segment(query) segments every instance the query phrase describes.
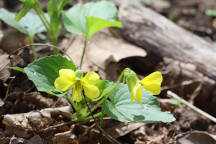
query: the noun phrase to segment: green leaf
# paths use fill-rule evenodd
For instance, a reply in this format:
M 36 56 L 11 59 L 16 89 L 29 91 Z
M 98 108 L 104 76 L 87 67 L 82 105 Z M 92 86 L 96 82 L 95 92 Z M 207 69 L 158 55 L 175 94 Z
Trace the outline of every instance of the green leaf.
M 106 28 L 112 26 L 121 27 L 121 25 L 119 21 L 117 21 L 117 8 L 110 2 L 105 1 L 101 1 L 99 2 L 95 2 L 97 3 L 92 2 L 82 5 L 83 4 L 78 4 L 73 7 L 67 11 L 63 12 L 63 23 L 65 27 L 69 32 L 86 36 L 88 38 L 93 34 L 103 28 Z
M 216 17 L 216 10 L 211 9 L 207 9 L 205 12 L 206 15 L 209 16 Z
M 99 100 L 108 94 L 109 91 L 110 93 L 111 89 L 112 87 L 113 89 L 114 83 L 110 82 L 106 80 L 101 80 L 97 82 L 96 85 L 99 89 L 100 91 L 100 96 L 94 99 L 91 99 L 91 101 L 98 101 Z
M 46 31 L 45 26 L 44 28 L 43 24 L 38 16 L 34 14 L 30 13 L 28 13 L 18 22 L 15 21 L 15 17 L 16 13 L 13 13 L 8 11 L 3 8 L 0 8 L 0 19 L 2 20 L 9 25 L 15 28 L 19 31 L 28 35 L 33 38 L 35 34 L 45 31 Z
M 19 67 L 10 67 L 10 69 L 15 70 L 20 72 L 25 73 L 23 69 Z
M 33 82 L 38 90 L 39 91 L 45 92 L 54 95 L 61 96 L 65 95 L 65 93 L 61 93 L 56 90 L 54 86 L 54 82 L 55 80 L 59 75 L 59 70 L 64 68 L 67 69 L 73 69 L 75 72 L 76 68 L 75 65 L 70 61 L 69 61 L 65 58 L 59 55 L 55 56 L 48 56 L 35 61 L 24 68 L 24 70 L 29 79 Z
M 39 0 L 19 0 L 24 3 L 23 7 L 22 8 L 18 13 L 15 18 L 16 21 L 18 21 L 22 19 L 29 11 L 30 9 L 35 7 L 37 5 L 38 1 Z
M 30 2 L 25 2 L 21 10 L 19 11 L 15 17 L 16 22 L 17 21 L 20 21 L 29 11 L 32 7 L 32 3 Z
M 118 21 L 110 21 L 94 17 L 87 17 L 87 38 L 89 38 L 95 33 L 101 30 L 102 29 L 110 27 L 117 27 L 121 28 L 122 27 L 122 23 Z
M 143 95 L 142 100 L 143 107 L 138 103 L 137 102 L 131 103 L 130 94 L 128 88 L 126 84 L 119 84 L 115 90 L 114 90 L 110 96 L 110 102 L 109 100 L 105 101 L 104 105 L 103 106 L 106 114 L 112 118 L 119 121 L 126 122 L 138 122 L 151 123 L 162 122 L 166 123 L 167 122 L 172 122 L 176 120 L 170 112 L 162 112 L 160 109 L 159 102 L 158 102 L 156 97 L 153 96 L 149 93 L 143 89 L 142 90 Z

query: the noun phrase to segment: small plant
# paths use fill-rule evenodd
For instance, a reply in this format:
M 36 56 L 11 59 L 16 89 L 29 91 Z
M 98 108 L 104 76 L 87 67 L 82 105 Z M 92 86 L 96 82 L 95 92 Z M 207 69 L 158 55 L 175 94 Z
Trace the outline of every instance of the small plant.
M 24 4 L 21 10 L 16 15 L 9 12 L 1 8 L 2 14 L 0 15 L 0 19 L 1 19 L 10 25 L 14 27 L 20 31 L 26 33 L 32 44 L 36 33 L 42 32 L 38 27 L 34 27 L 34 22 L 38 22 L 39 25 L 43 24 L 43 31 L 46 30 L 54 46 L 54 54 L 58 54 L 58 49 L 56 48 L 58 44 L 58 38 L 62 27 L 61 20 L 61 13 L 63 18 L 63 23 L 66 29 L 67 30 L 72 33 L 79 34 L 85 36 L 84 46 L 82 56 L 80 62 L 80 68 L 81 68 L 88 40 L 93 34 L 105 28 L 112 27 L 122 27 L 122 23 L 118 21 L 117 9 L 112 3 L 105 1 L 96 2 L 92 2 L 85 4 L 78 4 L 66 11 L 63 11 L 64 6 L 70 1 L 68 0 L 50 0 L 47 7 L 48 14 L 45 14 L 41 8 L 37 0 L 19 0 L 24 3 Z M 33 8 L 38 16 L 35 15 L 30 17 L 29 9 Z M 32 50 L 35 58 L 37 57 L 34 46 Z M 25 30 L 30 27 L 36 28 L 31 31 Z M 5 17 L 9 14 L 9 18 Z
M 51 40 L 53 45 L 56 46 L 58 45 L 58 38 L 60 33 L 61 27 L 62 29 L 60 17 L 64 7 L 69 1 L 70 0 L 50 0 L 47 6 L 47 9 L 49 17 L 46 16 L 46 15 L 41 8 L 38 2 L 38 0 L 19 0 L 25 4 L 16 16 L 16 21 L 18 21 L 22 19 L 29 11 L 32 7 L 34 9 L 36 13 L 39 17 L 47 31 L 49 36 Z M 54 49 L 54 54 L 58 54 L 58 50 L 55 46 Z
M 12 27 L 16 28 L 19 32 L 26 34 L 28 38 L 29 39 L 31 44 L 35 43 L 34 42 L 34 36 L 39 33 L 46 31 L 46 29 L 40 19 L 37 15 L 31 13 L 27 13 L 23 18 L 23 19 L 18 22 L 15 19 L 16 13 L 13 13 L 8 11 L 3 8 L 0 8 L 0 19 L 2 20 L 6 23 Z M 34 45 L 33 47 L 32 45 L 32 52 L 35 60 L 37 57 Z M 47 18 L 47 15 L 46 16 Z
M 124 122 L 143 122 L 147 123 L 164 122 L 171 122 L 176 119 L 168 112 L 162 112 L 160 109 L 159 103 L 156 97 L 153 96 L 153 94 L 160 94 L 160 87 L 162 80 L 162 76 L 160 72 L 155 72 L 146 77 L 140 81 L 137 77 L 135 73 L 131 69 L 127 68 L 123 71 L 116 82 L 111 82 L 107 80 L 100 80 L 99 75 L 94 72 L 88 72 L 86 75 L 71 62 L 65 58 L 59 55 L 56 56 L 50 56 L 42 58 L 33 62 L 23 69 L 23 71 L 34 84 L 39 91 L 58 96 L 66 96 L 68 100 L 72 105 L 76 112 L 73 121 L 81 120 L 85 120 L 90 118 L 92 113 L 97 109 L 102 106 L 102 108 L 100 112 L 94 114 L 94 117 L 99 117 L 100 115 L 102 120 L 103 115 L 106 114 L 112 118 Z M 88 104 L 93 102 L 97 102 L 94 107 L 88 110 Z
M 61 25 L 60 17 L 62 13 L 63 24 L 69 32 L 83 35 L 85 38 L 84 46 L 79 68 L 78 68 L 70 61 L 59 55 L 49 56 L 36 60 L 23 69 L 22 68 L 12 67 L 12 69 L 17 70 L 26 74 L 30 80 L 34 83 L 37 90 L 43 92 L 60 97 L 65 95 L 75 110 L 75 116 L 72 121 L 89 120 L 96 117 L 101 117 L 101 125 L 103 122 L 103 117 L 105 113 L 112 118 L 124 122 L 143 122 L 147 123 L 164 122 L 171 122 L 176 119 L 168 112 L 161 112 L 158 100 L 154 95 L 158 95 L 160 92 L 160 88 L 162 81 L 162 76 L 160 72 L 155 72 L 141 80 L 139 80 L 135 72 L 128 68 L 124 69 L 116 82 L 111 82 L 107 80 L 101 80 L 98 74 L 94 72 L 83 73 L 81 69 L 88 40 L 93 34 L 105 28 L 112 27 L 122 27 L 122 24 L 118 20 L 116 7 L 112 3 L 105 1 L 101 1 L 96 3 L 78 4 L 66 11 L 63 11 L 63 8 L 70 0 L 50 0 L 47 7 L 48 15 L 45 14 L 40 7 L 37 0 L 21 0 L 24 4 L 24 6 L 16 16 L 16 20 L 22 22 L 28 15 L 28 11 L 33 7 L 45 28 L 49 36 L 52 41 L 53 45 L 57 46 L 58 37 L 62 26 Z M 97 103 L 90 109 L 88 105 L 93 102 Z M 54 54 L 58 53 L 58 49 L 54 49 Z M 101 111 L 95 112 L 96 109 Z M 19 29 L 19 27 L 13 27 Z
M 63 23 L 66 29 L 67 30 L 72 33 L 82 35 L 85 37 L 84 46 L 82 56 L 80 62 L 80 69 L 82 66 L 83 60 L 88 41 L 89 38 L 95 33 L 101 30 L 102 29 L 110 27 L 122 27 L 122 23 L 118 21 L 117 10 L 117 8 L 112 3 L 105 1 L 101 1 L 96 3 L 92 2 L 82 5 L 84 4 L 78 4 L 74 6 L 68 10 L 63 12 Z

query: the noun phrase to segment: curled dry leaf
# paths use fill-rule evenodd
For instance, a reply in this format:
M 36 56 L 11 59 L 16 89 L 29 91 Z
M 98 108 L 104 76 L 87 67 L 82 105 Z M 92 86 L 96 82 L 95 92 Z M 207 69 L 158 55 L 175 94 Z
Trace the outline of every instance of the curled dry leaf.
M 39 111 L 33 111 L 28 113 L 14 114 L 8 114 L 3 116 L 3 122 L 2 120 L 3 125 L 5 125 L 7 131 L 10 133 L 14 134 L 19 137 L 30 137 L 29 132 L 39 130 L 42 128 L 48 127 L 50 125 L 55 121 L 55 117 L 57 117 L 62 114 L 63 118 L 72 119 L 73 117 L 72 110 L 70 106 L 66 106 L 64 107 L 43 109 Z
M 67 132 L 59 133 L 55 134 L 55 135 L 52 139 L 53 143 L 56 144 L 66 144 L 67 143 L 72 144 L 76 144 L 75 139 L 77 139 L 75 134 L 74 134 L 70 131 L 65 131 Z
M 141 128 L 139 127 L 146 125 L 143 123 L 118 123 L 118 125 L 113 126 L 106 129 L 104 130 L 107 132 L 112 136 L 115 138 L 120 138 L 118 137 L 124 136 L 131 132 L 132 131 L 137 130 L 135 129 Z
M 188 134 L 178 139 L 178 144 L 215 144 L 216 142 L 216 138 L 215 136 L 210 134 L 206 132 L 198 131 L 195 131 L 191 132 Z

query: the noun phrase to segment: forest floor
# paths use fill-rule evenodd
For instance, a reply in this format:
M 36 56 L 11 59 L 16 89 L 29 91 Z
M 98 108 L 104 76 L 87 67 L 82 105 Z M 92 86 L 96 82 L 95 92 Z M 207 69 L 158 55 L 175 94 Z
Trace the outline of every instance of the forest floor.
M 0 40 L 2 43 L 0 46 L 0 134 L 0 143 L 3 144 L 47 144 L 51 143 L 58 144 L 73 144 L 84 143 L 88 144 L 105 143 L 111 143 L 98 130 L 95 126 L 95 122 L 93 121 L 83 124 L 67 124 L 56 127 L 52 127 L 62 123 L 66 123 L 70 121 L 71 113 L 70 105 L 64 97 L 59 98 L 43 93 L 38 92 L 30 80 L 22 73 L 9 70 L 9 66 L 18 66 L 23 67 L 32 61 L 32 55 L 28 48 L 22 49 L 18 49 L 26 44 L 26 37 L 5 24 L 0 22 Z M 186 83 L 191 80 L 187 80 L 184 85 L 173 82 L 172 85 L 165 82 L 162 86 L 162 92 L 159 98 L 161 104 L 162 110 L 171 112 L 176 118 L 175 122 L 166 124 L 162 123 L 154 124 L 132 123 L 122 123 L 106 118 L 103 129 L 120 142 L 126 144 L 180 144 L 207 144 L 216 143 L 216 124 L 202 115 L 199 114 L 184 104 L 174 105 L 171 99 L 166 95 L 168 90 L 175 92 L 180 96 L 196 106 L 216 117 L 215 106 L 208 107 L 208 103 L 203 103 L 202 99 L 196 97 L 200 90 L 200 82 Z M 192 32 L 213 44 L 216 45 L 216 17 L 207 16 L 205 12 L 208 9 L 216 9 L 216 1 L 212 0 L 160 0 L 160 3 L 156 0 L 149 1 L 143 0 L 151 8 L 166 17 L 180 26 Z M 110 66 L 103 69 L 95 63 L 85 66 L 85 70 L 91 69 L 99 72 L 102 78 L 108 78 L 115 81 L 118 70 L 127 66 L 136 70 L 133 65 L 134 63 L 138 64 L 141 59 L 127 59 L 126 55 L 122 61 L 120 56 L 119 61 L 113 64 L 116 67 L 110 71 Z M 0 1 L 0 6 L 13 11 L 20 9 L 21 5 L 13 1 Z M 71 42 L 71 37 L 62 30 L 60 45 L 62 47 Z M 50 54 L 50 48 L 46 46 L 39 46 L 37 50 L 41 57 Z M 137 70 L 141 77 L 151 72 L 144 70 L 150 66 L 144 65 L 141 71 Z M 46 43 L 49 41 L 42 39 L 39 35 L 35 39 L 37 43 Z M 152 70 L 160 70 L 161 63 L 157 63 Z M 88 56 L 87 60 L 91 61 L 91 52 L 89 52 L 90 58 Z M 186 143 L 186 139 L 190 139 L 191 143 Z M 44 118 L 43 115 L 49 115 L 48 118 Z M 43 5 L 47 3 L 41 0 Z M 68 5 L 72 5 L 76 2 L 72 2 Z M 77 46 L 80 43 L 71 45 Z M 80 36 L 75 38 L 80 40 Z M 172 86 L 178 85 L 174 89 Z

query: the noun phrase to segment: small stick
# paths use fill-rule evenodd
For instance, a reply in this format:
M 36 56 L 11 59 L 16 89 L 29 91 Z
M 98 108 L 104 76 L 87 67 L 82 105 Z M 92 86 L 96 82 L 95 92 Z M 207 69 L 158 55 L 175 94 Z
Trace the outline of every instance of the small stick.
M 3 100 L 5 103 L 9 95 L 9 91 L 11 86 L 13 82 L 16 77 L 11 77 L 11 79 L 9 83 L 6 91 L 5 98 Z
M 195 106 L 191 104 L 185 100 L 181 98 L 176 94 L 171 91 L 167 91 L 167 95 L 172 97 L 176 99 L 181 101 L 181 102 L 189 107 L 198 113 L 204 116 L 209 119 L 215 123 L 216 123 L 216 118 L 205 112 Z
M 64 53 L 66 52 L 62 50 L 58 48 L 58 47 L 51 44 L 43 44 L 39 43 L 36 43 L 27 45 L 24 46 L 19 48 L 13 52 L 10 56 L 20 50 L 26 48 L 33 46 L 44 46 L 53 47 L 59 50 L 64 54 L 74 63 L 71 57 L 66 53 Z

